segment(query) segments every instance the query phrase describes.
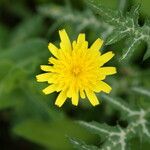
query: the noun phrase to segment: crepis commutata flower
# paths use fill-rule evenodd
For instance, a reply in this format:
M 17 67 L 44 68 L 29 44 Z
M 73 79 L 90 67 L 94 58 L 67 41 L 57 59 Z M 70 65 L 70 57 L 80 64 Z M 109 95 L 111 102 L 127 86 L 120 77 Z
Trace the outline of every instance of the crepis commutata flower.
M 95 94 L 101 92 L 110 93 L 111 88 L 108 84 L 103 81 L 107 75 L 111 75 L 116 73 L 116 67 L 102 67 L 105 63 L 109 61 L 114 55 L 112 51 L 103 54 L 98 50 L 102 47 L 103 41 L 99 38 L 88 48 L 88 43 L 85 38 L 85 34 L 81 33 L 75 41 L 71 42 L 65 30 L 64 29 L 59 31 L 60 38 L 61 40 L 60 45 L 60 49 L 51 43 L 49 43 L 48 48 L 51 53 L 52 53 L 53 57 L 50 57 L 48 61 L 48 65 L 41 65 L 41 70 L 47 72 L 36 76 L 38 82 L 46 82 L 50 85 L 43 90 L 44 94 L 49 94 L 55 92 L 60 92 L 55 102 L 56 105 L 60 107 L 63 105 L 67 98 L 71 99 L 73 105 L 77 106 L 79 101 L 80 96 L 83 100 L 87 97 L 92 105 L 95 106 L 99 104 L 99 100 Z

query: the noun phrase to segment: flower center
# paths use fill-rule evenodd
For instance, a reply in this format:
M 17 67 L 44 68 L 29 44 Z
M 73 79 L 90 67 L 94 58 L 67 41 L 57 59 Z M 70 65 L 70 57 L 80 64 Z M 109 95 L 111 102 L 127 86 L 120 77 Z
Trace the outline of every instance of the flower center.
M 79 75 L 81 71 L 81 68 L 77 66 L 74 66 L 72 69 L 72 74 L 75 76 Z

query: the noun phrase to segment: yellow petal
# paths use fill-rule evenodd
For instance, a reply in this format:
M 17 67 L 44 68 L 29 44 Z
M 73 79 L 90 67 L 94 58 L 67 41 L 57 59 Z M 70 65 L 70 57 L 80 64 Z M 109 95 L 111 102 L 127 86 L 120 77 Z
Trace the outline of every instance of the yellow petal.
M 52 85 L 50 85 L 44 89 L 43 88 L 43 92 L 46 94 L 50 94 L 53 93 L 56 89 L 56 87 L 53 83 Z
M 60 93 L 57 98 L 55 104 L 56 105 L 59 107 L 61 107 L 65 101 L 67 97 L 66 94 L 66 93 L 67 92 L 64 91 L 60 92 Z
M 76 55 L 78 55 L 80 60 L 78 61 L 81 61 L 81 56 L 82 58 L 86 55 L 88 47 L 88 42 L 86 41 L 83 42 L 79 44 L 76 44 L 75 51 Z
M 51 76 L 51 73 L 42 73 L 44 74 L 37 75 L 36 78 L 38 82 L 43 82 L 48 81 Z
M 50 57 L 49 59 L 49 63 L 52 64 L 56 64 L 57 63 L 57 59 L 53 58 L 55 57 Z
M 102 92 L 102 86 L 98 83 L 96 84 L 92 87 L 92 89 L 93 91 L 99 93 L 101 90 Z
M 86 40 L 84 43 L 83 41 L 81 48 L 82 52 L 86 53 L 85 52 L 87 51 L 84 51 L 88 49 L 88 42 Z
M 54 74 L 53 73 L 49 79 L 48 80 L 49 85 L 50 84 L 54 83 L 58 83 L 58 77 Z
M 57 84 L 56 91 L 59 92 L 65 89 L 66 89 L 66 85 L 63 85 L 65 84 L 60 82 L 62 81 L 57 80 L 59 81 L 55 80 L 57 81 L 56 84 Z M 67 93 L 66 96 L 67 98 Z
M 103 39 L 102 41 L 99 37 L 92 45 L 90 48 L 90 49 L 94 51 L 98 51 L 102 46 L 103 42 Z
M 106 75 L 102 74 L 99 75 L 99 80 L 104 80 L 106 77 Z
M 75 49 L 76 45 L 77 44 L 75 40 L 72 42 L 73 49 Z
M 79 94 L 76 90 L 74 93 L 73 91 L 72 100 L 72 104 L 76 106 L 78 105 L 79 95 Z
M 81 43 L 85 42 L 85 34 L 84 33 L 80 33 L 77 39 L 77 43 L 79 44 L 83 44 Z
M 114 67 L 103 67 L 101 68 L 100 69 L 100 74 L 111 75 L 116 73 L 116 68 Z
M 106 93 L 110 93 L 110 92 L 112 89 L 109 85 L 102 81 L 99 82 L 99 86 L 100 86 L 102 91 Z
M 108 52 L 104 54 L 99 57 L 100 65 L 101 66 L 110 60 L 114 55 L 115 54 L 111 51 L 109 52 Z
M 69 38 L 65 30 L 66 29 L 61 29 L 63 30 L 59 30 L 59 33 L 61 41 L 60 45 L 63 50 L 71 51 L 71 43 Z
M 86 94 L 90 102 L 93 106 L 95 106 L 99 104 L 99 102 L 94 92 L 90 90 L 86 90 Z
M 85 98 L 85 94 L 83 90 L 80 90 L 80 96 L 83 100 Z
M 48 48 L 51 53 L 56 57 L 58 57 L 58 48 L 54 45 L 51 43 L 49 43 Z
M 85 34 L 84 33 L 80 33 L 77 39 L 77 43 L 75 47 L 74 48 L 75 52 L 78 54 L 79 52 L 79 56 L 82 52 L 84 48 L 84 50 L 85 52 L 85 49 L 88 49 L 84 47 L 89 44 L 87 43 L 89 42 L 85 41 Z
M 46 71 L 52 71 L 53 69 L 53 67 L 52 66 L 44 65 L 39 66 L 41 67 L 41 70 Z
M 71 84 L 67 92 L 67 97 L 71 98 L 73 94 L 74 90 L 73 92 L 73 89 Z

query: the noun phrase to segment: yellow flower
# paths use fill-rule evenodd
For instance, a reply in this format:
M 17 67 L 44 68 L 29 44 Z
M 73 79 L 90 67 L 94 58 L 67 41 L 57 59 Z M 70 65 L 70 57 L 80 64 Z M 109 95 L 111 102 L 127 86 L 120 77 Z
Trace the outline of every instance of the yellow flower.
M 49 65 L 41 65 L 42 70 L 48 72 L 36 76 L 38 82 L 47 82 L 51 84 L 42 91 L 46 94 L 49 94 L 53 92 L 60 92 L 56 100 L 55 104 L 60 107 L 61 107 L 67 98 L 71 98 L 72 104 L 78 106 L 79 96 L 83 99 L 87 96 L 87 97 L 92 105 L 95 106 L 99 104 L 99 100 L 97 98 L 95 93 L 102 91 L 106 93 L 110 93 L 111 89 L 109 85 L 102 81 L 106 78 L 107 75 L 111 75 L 116 73 L 116 67 L 101 67 L 114 56 L 114 52 L 108 52 L 102 55 L 99 50 L 103 44 L 103 40 L 99 39 L 99 38 L 94 42 L 90 48 L 88 48 L 88 43 L 85 39 L 85 34 L 81 33 L 76 40 L 71 43 L 69 37 L 64 29 L 59 31 L 60 38 L 61 40 L 60 45 L 60 49 L 51 43 L 49 43 L 48 48 L 54 57 L 49 57 Z

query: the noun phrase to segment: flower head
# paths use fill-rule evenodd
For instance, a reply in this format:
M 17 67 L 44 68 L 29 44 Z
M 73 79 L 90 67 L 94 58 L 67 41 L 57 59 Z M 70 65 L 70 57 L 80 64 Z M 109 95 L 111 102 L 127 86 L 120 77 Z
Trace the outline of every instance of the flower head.
M 80 96 L 83 100 L 87 95 L 87 97 L 92 105 L 95 106 L 99 104 L 99 100 L 97 98 L 95 93 L 103 91 L 103 92 L 108 93 L 111 91 L 111 87 L 103 81 L 107 75 L 111 75 L 116 73 L 116 67 L 101 67 L 114 56 L 113 52 L 108 52 L 102 55 L 99 50 L 103 44 L 102 40 L 98 38 L 92 45 L 92 46 L 88 48 L 88 43 L 85 39 L 85 34 L 81 33 L 75 41 L 71 42 L 65 30 L 64 29 L 59 31 L 60 38 L 61 40 L 60 45 L 60 49 L 51 43 L 49 43 L 48 48 L 54 57 L 49 57 L 49 65 L 41 65 L 41 69 L 47 73 L 45 73 L 36 76 L 38 82 L 47 82 L 51 84 L 42 91 L 46 94 L 49 94 L 53 92 L 60 92 L 56 100 L 55 104 L 60 107 L 61 107 L 67 98 L 71 98 L 72 104 L 77 106 Z

